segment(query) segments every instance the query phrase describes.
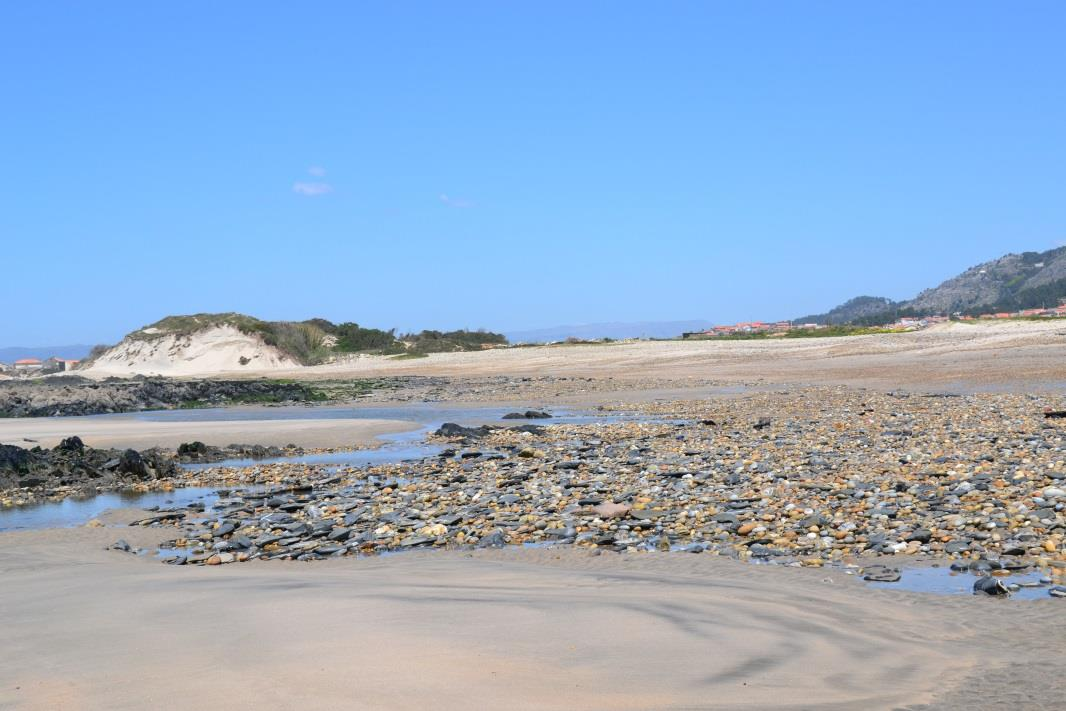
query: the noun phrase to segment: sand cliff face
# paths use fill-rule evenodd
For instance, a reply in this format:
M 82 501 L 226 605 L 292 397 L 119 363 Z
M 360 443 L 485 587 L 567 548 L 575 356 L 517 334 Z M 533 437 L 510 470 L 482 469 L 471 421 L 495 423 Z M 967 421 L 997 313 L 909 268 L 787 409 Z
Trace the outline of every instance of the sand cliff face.
M 257 335 L 244 333 L 232 326 L 221 325 L 209 327 L 189 334 L 175 334 L 159 333 L 149 328 L 131 334 L 94 361 L 83 373 L 87 375 L 147 375 L 180 376 L 211 375 L 236 372 L 257 372 L 298 368 L 299 364 L 275 347 L 267 344 Z

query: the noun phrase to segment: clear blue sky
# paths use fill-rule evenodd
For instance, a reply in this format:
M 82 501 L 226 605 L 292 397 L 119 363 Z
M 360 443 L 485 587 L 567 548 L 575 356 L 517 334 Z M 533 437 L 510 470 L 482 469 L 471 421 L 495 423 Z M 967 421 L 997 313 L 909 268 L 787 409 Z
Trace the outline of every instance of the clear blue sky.
M 905 298 L 977 262 L 1011 251 L 1049 249 L 1066 239 L 1066 2 L 313 2 L 138 2 L 20 2 L 0 8 L 0 241 L 0 346 L 111 341 L 166 314 L 232 310 L 278 320 L 318 316 L 404 330 L 438 327 L 513 329 L 597 321 L 784 318 L 825 309 L 859 293 Z

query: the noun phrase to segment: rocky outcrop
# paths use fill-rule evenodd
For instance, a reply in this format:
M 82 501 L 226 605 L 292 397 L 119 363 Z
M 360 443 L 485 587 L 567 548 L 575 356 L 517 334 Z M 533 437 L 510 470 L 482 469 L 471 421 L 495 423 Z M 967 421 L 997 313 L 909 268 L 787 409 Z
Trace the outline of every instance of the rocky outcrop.
M 0 417 L 31 417 L 85 415 L 189 407 L 208 407 L 238 404 L 300 402 L 321 400 L 325 397 L 306 385 L 265 380 L 211 381 L 181 381 L 156 378 L 113 379 L 98 382 L 75 376 L 31 381 L 15 381 L 0 383 Z
M 179 472 L 179 466 L 169 454 L 157 449 L 150 449 L 145 451 L 89 448 L 76 436 L 65 439 L 52 450 L 37 447 L 27 449 L 12 445 L 0 445 L 0 490 L 23 489 L 44 490 L 67 487 L 118 488 L 122 486 L 176 476 Z
M 217 462 L 229 459 L 259 459 L 298 455 L 304 453 L 303 449 L 292 445 L 282 448 L 272 446 L 241 444 L 232 444 L 222 447 L 208 445 L 200 441 L 181 443 L 176 451 L 176 458 L 182 463 L 206 463 Z

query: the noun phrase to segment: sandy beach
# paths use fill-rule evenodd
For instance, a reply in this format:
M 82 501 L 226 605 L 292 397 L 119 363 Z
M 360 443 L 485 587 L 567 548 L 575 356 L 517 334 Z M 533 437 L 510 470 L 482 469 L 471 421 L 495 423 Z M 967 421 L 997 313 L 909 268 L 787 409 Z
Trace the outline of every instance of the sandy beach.
M 272 559 L 225 565 L 163 565 L 151 552 L 182 529 L 169 525 L 144 528 L 123 525 L 147 513 L 125 510 L 101 517 L 105 526 L 0 533 L 0 600 L 7 653 L 0 667 L 0 707 L 18 709 L 166 709 L 213 704 L 239 708 L 315 709 L 504 708 L 527 709 L 1051 709 L 1066 699 L 1063 601 L 1052 597 L 1028 601 L 871 588 L 841 566 L 796 567 L 752 564 L 717 555 L 576 547 L 422 550 L 363 558 L 357 555 L 306 562 Z M 1027 416 L 1031 432 L 1041 432 L 1038 408 L 1056 404 L 1064 367 L 1055 332 L 1042 328 L 994 331 L 1013 346 L 918 333 L 879 349 L 880 340 L 799 343 L 647 344 L 550 348 L 442 356 L 390 366 L 407 372 L 509 374 L 559 371 L 612 381 L 610 386 L 582 394 L 582 382 L 554 381 L 515 392 L 529 405 L 569 390 L 563 399 L 588 405 L 625 401 L 668 412 L 672 399 L 708 409 L 728 429 L 700 435 L 720 447 L 728 431 L 750 429 L 761 408 L 798 423 L 818 405 L 772 406 L 788 389 L 768 387 L 776 379 L 844 383 L 883 392 L 890 389 L 1046 392 L 1041 400 L 993 400 L 985 430 Z M 170 446 L 186 440 L 340 446 L 417 426 L 386 420 L 159 422 L 125 417 L 0 421 L 0 440 L 37 439 L 45 446 L 75 432 L 96 446 Z M 885 423 L 904 410 L 935 418 L 940 399 L 868 398 L 844 387 L 823 427 L 811 425 L 827 456 L 846 456 L 862 443 L 872 420 L 860 403 L 874 403 Z M 708 378 L 765 380 L 740 396 L 706 386 Z M 398 508 L 432 492 L 410 485 L 381 500 Z M 803 456 L 802 430 L 785 428 L 773 436 Z M 648 430 L 666 455 L 686 456 L 684 444 Z M 140 556 L 105 549 L 120 538 L 149 553 Z M 796 520 L 784 517 L 766 525 L 787 533 Z M 700 374 L 700 385 L 686 389 L 687 374 Z M 742 416 L 734 398 L 752 397 Z M 944 463 L 942 472 L 955 487 L 956 474 Z M 936 456 L 935 436 L 922 446 Z M 1051 467 L 1053 448 L 1039 454 Z M 752 438 L 752 453 L 765 446 Z
M 291 443 L 304 448 L 327 447 L 353 447 L 377 443 L 379 435 L 413 430 L 420 426 L 416 423 L 382 419 L 338 419 L 234 420 L 199 422 L 173 422 L 142 419 L 131 414 L 104 417 L 40 418 L 0 418 L 0 444 L 53 447 L 66 437 L 78 435 L 90 446 L 141 449 L 156 447 L 172 449 L 183 443 L 197 440 L 213 446 L 224 446 L 234 443 L 250 443 L 282 447 Z
M 0 282 L 0 711 L 1066 711 L 1066 41 L 1066 1 L 949 3 L 662 2 L 7 3 L 0 28 L 5 61 Z
M 993 599 L 953 598 L 870 589 L 840 572 L 750 565 L 706 556 L 591 554 L 581 551 L 527 550 L 416 553 L 314 564 L 266 562 L 208 568 L 176 568 L 102 549 L 121 533 L 136 545 L 152 545 L 156 532 L 143 529 L 73 529 L 5 534 L 0 551 L 0 608 L 5 616 L 5 661 L 0 666 L 0 707 L 23 709 L 174 709 L 221 704 L 233 708 L 312 709 L 506 708 L 525 709 L 768 709 L 1051 708 L 1066 690 L 1061 644 L 1066 632 L 1058 600 L 1012 606 Z M 116 524 L 137 514 L 126 511 L 110 521 Z
M 361 356 L 308 368 L 234 369 L 223 374 L 227 377 L 351 378 L 402 375 L 472 377 L 496 375 L 524 376 L 555 375 L 629 380 L 651 378 L 676 380 L 711 379 L 722 382 L 762 382 L 788 384 L 839 384 L 866 387 L 932 390 L 1037 389 L 1061 388 L 1066 376 L 1066 326 L 1059 320 L 961 323 L 945 324 L 914 332 L 840 337 L 783 339 L 629 342 L 572 345 L 564 344 L 460 353 L 441 353 L 422 358 L 398 360 L 387 356 Z M 172 373 L 180 378 L 198 375 L 185 367 Z M 112 373 L 89 370 L 84 374 L 101 378 Z

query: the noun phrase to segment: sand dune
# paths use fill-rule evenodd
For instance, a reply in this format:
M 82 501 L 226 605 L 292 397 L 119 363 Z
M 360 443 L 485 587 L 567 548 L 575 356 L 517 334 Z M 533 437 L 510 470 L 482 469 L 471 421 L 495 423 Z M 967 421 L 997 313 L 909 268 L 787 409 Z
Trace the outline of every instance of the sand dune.
M 188 335 L 154 335 L 147 329 L 137 332 L 137 337 L 128 337 L 80 373 L 91 377 L 154 375 L 176 377 L 252 371 L 259 373 L 298 368 L 297 363 L 257 336 L 246 334 L 231 326 L 216 326 Z

